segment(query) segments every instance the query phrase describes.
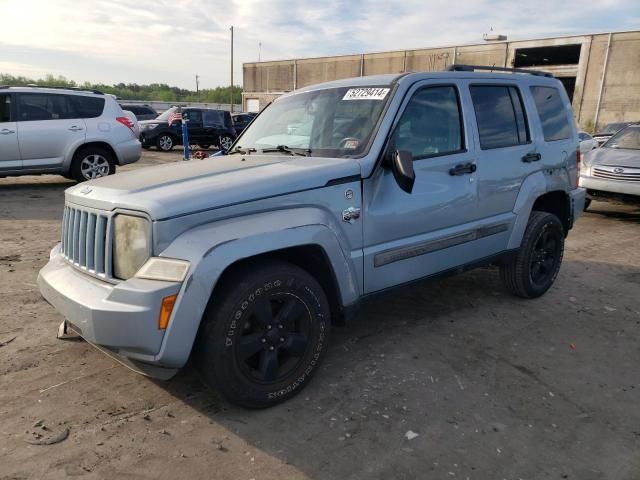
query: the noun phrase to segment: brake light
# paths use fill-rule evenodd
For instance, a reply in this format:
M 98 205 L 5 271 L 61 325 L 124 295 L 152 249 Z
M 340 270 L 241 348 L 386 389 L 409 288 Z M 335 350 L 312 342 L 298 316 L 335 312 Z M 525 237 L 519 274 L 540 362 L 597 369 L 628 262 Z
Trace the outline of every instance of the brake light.
M 576 173 L 575 188 L 579 187 L 580 176 L 581 168 L 581 160 L 582 155 L 579 148 L 576 151 Z
M 127 127 L 133 132 L 134 128 L 134 124 L 132 120 L 127 117 L 117 117 L 116 120 L 117 121 Z

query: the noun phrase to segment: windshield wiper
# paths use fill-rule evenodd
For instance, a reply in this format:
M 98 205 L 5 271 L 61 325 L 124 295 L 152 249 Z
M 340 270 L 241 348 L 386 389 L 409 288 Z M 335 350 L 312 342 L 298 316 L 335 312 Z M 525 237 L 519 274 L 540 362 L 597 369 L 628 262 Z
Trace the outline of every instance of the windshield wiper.
M 254 148 L 248 148 L 244 150 L 240 146 L 236 146 L 233 150 L 234 151 L 229 152 L 228 155 L 239 154 L 249 154 L 258 151 Z
M 264 153 L 276 152 L 287 153 L 292 155 L 307 156 L 311 155 L 311 149 L 292 149 L 285 145 L 278 145 L 278 146 L 271 148 L 262 149 L 261 152 Z M 302 150 L 302 152 L 298 151 L 294 150 Z

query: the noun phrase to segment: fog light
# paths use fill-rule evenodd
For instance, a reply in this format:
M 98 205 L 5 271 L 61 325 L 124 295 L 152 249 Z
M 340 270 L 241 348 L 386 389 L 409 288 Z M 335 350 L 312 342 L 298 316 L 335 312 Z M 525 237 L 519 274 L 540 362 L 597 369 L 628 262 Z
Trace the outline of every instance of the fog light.
M 160 311 L 159 320 L 159 329 L 163 330 L 167 328 L 171 314 L 175 304 L 177 298 L 177 294 L 176 294 L 163 298 Z

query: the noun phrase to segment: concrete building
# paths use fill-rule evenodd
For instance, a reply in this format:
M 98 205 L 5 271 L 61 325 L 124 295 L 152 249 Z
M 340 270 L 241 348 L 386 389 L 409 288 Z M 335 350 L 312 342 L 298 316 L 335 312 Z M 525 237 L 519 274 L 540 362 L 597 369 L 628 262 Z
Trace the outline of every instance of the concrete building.
M 243 109 L 255 112 L 283 93 L 316 83 L 357 76 L 415 71 L 441 71 L 452 63 L 539 69 L 550 72 L 562 81 L 572 101 L 577 122 L 584 129 L 593 130 L 595 126 L 615 121 L 640 121 L 640 31 L 630 31 L 526 40 L 487 42 L 478 44 L 338 56 L 245 63 L 243 67 L 244 80 Z

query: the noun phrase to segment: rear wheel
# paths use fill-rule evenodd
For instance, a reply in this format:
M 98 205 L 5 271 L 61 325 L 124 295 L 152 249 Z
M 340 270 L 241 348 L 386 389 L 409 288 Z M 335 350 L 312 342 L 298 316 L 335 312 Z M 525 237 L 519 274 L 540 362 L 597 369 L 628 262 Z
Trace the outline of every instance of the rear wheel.
M 110 175 L 115 173 L 116 169 L 115 162 L 111 153 L 105 149 L 98 147 L 87 147 L 79 150 L 74 157 L 71 168 L 71 175 L 76 181 L 80 182 Z
M 524 298 L 536 298 L 545 293 L 555 281 L 561 265 L 564 249 L 564 230 L 559 218 L 550 213 L 533 210 L 523 237 L 520 249 L 514 259 L 508 264 L 501 266 L 500 272 L 502 280 L 508 290 L 515 295 Z
M 228 135 L 221 135 L 219 141 L 219 147 L 224 150 L 229 150 L 233 144 L 233 140 L 234 141 L 232 137 Z
M 306 272 L 295 265 L 278 261 L 266 261 L 246 269 L 239 270 L 227 277 L 220 290 L 214 291 L 213 306 L 205 316 L 205 323 L 199 337 L 197 360 L 200 371 L 208 383 L 219 389 L 230 402 L 249 408 L 265 408 L 289 399 L 305 386 L 318 368 L 326 349 L 330 327 L 330 310 L 326 296 L 318 282 Z
M 175 143 L 174 139 L 171 135 L 167 134 L 161 134 L 157 139 L 156 143 L 158 150 L 165 151 L 165 152 L 170 151 L 173 149 Z

